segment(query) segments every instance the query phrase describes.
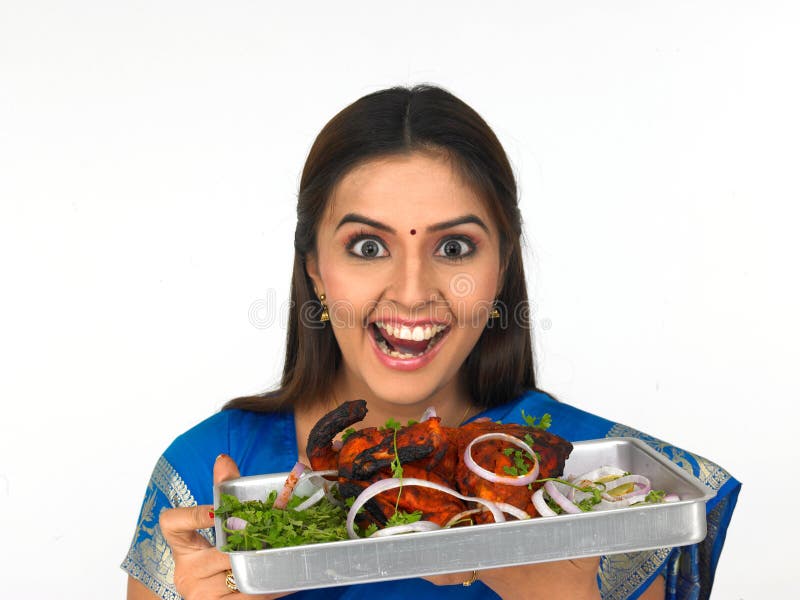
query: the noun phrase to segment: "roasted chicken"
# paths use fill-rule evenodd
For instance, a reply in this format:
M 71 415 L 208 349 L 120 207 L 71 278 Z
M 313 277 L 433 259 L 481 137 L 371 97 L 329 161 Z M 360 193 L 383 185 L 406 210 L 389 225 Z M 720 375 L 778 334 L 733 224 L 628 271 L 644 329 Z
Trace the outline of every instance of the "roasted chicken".
M 443 427 L 438 416 L 403 427 L 381 429 L 370 427 L 349 434 L 339 448 L 334 441 L 339 433 L 363 419 L 367 412 L 365 400 L 354 400 L 343 404 L 323 417 L 310 432 L 307 447 L 307 454 L 314 470 L 337 470 L 340 491 L 345 498 L 357 496 L 361 491 L 375 481 L 395 476 L 399 465 L 403 477 L 423 479 L 449 487 L 464 495 L 510 504 L 536 517 L 536 511 L 531 502 L 531 495 L 541 484 L 534 483 L 522 486 L 488 481 L 467 466 L 464 459 L 466 449 L 476 437 L 489 433 L 504 433 L 527 442 L 539 457 L 539 479 L 561 475 L 565 461 L 573 447 L 568 441 L 538 428 L 515 424 L 501 424 L 488 420 L 480 420 L 455 428 Z M 473 507 L 451 495 L 424 487 L 404 486 L 400 492 L 383 492 L 367 503 L 365 520 L 384 525 L 397 509 L 407 512 L 422 511 L 422 518 L 443 525 L 455 516 Z M 532 462 L 525 452 L 522 457 L 514 446 L 503 440 L 491 439 L 473 444 L 471 456 L 480 467 L 505 478 L 519 470 L 521 459 L 527 468 Z M 491 522 L 491 515 L 480 513 L 472 517 L 475 522 Z

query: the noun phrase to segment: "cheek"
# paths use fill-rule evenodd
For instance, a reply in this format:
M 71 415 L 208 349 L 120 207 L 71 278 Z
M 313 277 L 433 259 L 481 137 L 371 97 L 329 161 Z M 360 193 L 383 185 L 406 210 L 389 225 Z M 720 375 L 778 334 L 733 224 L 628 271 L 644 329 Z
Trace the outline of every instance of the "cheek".
M 340 329 L 350 329 L 359 327 L 364 323 L 374 306 L 376 295 L 376 287 L 374 279 L 355 276 L 340 268 L 341 269 L 331 269 L 324 279 L 326 288 L 326 295 L 331 316 Z M 350 332 L 339 331 L 348 335 Z
M 467 327 L 481 328 L 485 326 L 495 301 L 495 291 L 497 284 L 497 272 L 493 273 L 463 275 L 460 280 L 458 275 L 452 279 L 450 289 L 450 298 L 457 320 Z

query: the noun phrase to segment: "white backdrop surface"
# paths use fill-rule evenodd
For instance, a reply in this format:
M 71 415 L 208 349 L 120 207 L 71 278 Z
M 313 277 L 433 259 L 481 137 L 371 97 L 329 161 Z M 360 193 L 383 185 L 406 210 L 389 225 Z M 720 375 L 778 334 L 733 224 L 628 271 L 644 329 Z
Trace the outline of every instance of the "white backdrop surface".
M 0 0 L 0 399 L 0 511 L 5 522 L 0 564 L 6 597 L 107 598 L 124 596 L 125 575 L 118 567 L 128 547 L 150 470 L 169 441 L 235 396 L 261 391 L 276 383 L 282 360 L 297 185 L 306 152 L 325 121 L 355 98 L 389 85 L 431 82 L 448 88 L 482 113 L 504 143 L 520 180 L 540 386 L 566 401 L 705 455 L 723 465 L 745 484 L 721 560 L 713 599 L 785 598 L 796 586 L 789 566 L 799 528 L 784 508 L 800 493 L 794 409 L 798 399 L 798 213 L 800 11 L 795 2 L 688 1 L 528 2 L 314 2 L 298 3 L 178 1 L 143 2 Z

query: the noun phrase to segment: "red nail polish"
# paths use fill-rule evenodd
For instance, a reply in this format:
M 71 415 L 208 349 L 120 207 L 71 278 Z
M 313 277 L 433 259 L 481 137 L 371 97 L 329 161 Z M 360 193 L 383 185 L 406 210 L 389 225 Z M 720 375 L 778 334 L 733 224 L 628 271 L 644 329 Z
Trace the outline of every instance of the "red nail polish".
M 215 516 L 214 511 L 212 510 L 210 510 L 208 514 L 209 514 L 209 518 L 212 518 L 212 520 Z

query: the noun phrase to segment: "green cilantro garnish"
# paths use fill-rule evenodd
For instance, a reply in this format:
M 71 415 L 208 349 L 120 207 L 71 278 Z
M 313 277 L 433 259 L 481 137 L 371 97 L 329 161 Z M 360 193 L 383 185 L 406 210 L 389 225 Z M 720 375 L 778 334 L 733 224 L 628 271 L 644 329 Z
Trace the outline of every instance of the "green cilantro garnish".
M 278 491 L 273 491 L 265 502 L 257 501 L 240 501 L 235 496 L 223 494 L 220 499 L 220 504 L 215 510 L 215 514 L 221 517 L 224 525 L 228 517 L 237 517 L 245 520 L 247 524 L 243 530 L 234 530 L 222 525 L 227 534 L 227 542 L 222 551 L 257 550 L 267 548 L 276 548 L 349 539 L 346 529 L 346 510 L 324 499 L 303 511 L 292 510 L 307 498 L 294 496 L 290 499 L 286 509 L 274 509 L 273 505 Z
M 393 430 L 395 431 L 399 430 L 402 426 L 402 424 L 390 417 L 383 426 L 378 429 L 381 431 Z
M 540 418 L 538 424 L 536 417 L 530 415 L 526 415 L 524 409 L 521 412 L 521 414 L 523 419 L 528 426 L 543 430 L 547 430 L 551 425 L 552 418 L 550 414 L 546 413 Z
M 422 512 L 419 510 L 410 513 L 400 510 L 396 510 L 394 514 L 387 520 L 387 527 L 413 523 L 419 521 L 422 516 Z
M 357 432 L 354 428 L 350 427 L 345 430 L 342 434 L 342 442 L 346 441 L 348 437 Z
M 651 490 L 645 497 L 642 501 L 630 505 L 635 506 L 645 504 L 656 504 L 663 503 L 666 492 L 663 490 Z
M 582 487 L 564 479 L 556 478 L 545 478 L 536 480 L 536 483 L 543 483 L 549 481 L 558 482 L 582 492 L 591 494 L 592 495 L 576 503 L 576 506 L 584 512 L 589 512 L 597 504 L 601 502 L 603 489 L 591 485 Z M 547 504 L 560 515 L 564 511 L 559 507 L 557 511 L 552 505 L 558 506 L 557 504 L 548 497 L 546 497 Z

